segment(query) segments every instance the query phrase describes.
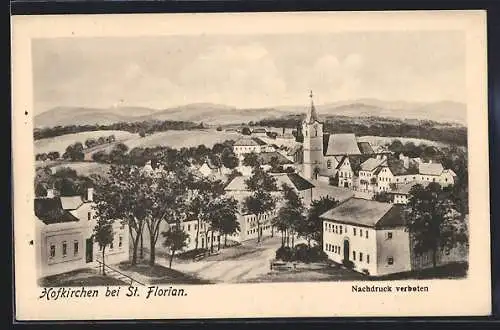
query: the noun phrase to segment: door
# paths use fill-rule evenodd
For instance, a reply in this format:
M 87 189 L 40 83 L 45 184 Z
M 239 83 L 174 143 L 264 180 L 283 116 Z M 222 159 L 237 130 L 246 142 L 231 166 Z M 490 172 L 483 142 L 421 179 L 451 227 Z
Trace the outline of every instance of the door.
M 86 240 L 86 263 L 89 263 L 93 261 L 93 239 L 91 238 L 87 239 Z
M 347 188 L 349 187 L 348 183 L 346 180 L 344 183 L 344 187 Z
M 349 261 L 350 251 L 350 247 L 349 242 L 348 240 L 344 240 L 344 262 Z

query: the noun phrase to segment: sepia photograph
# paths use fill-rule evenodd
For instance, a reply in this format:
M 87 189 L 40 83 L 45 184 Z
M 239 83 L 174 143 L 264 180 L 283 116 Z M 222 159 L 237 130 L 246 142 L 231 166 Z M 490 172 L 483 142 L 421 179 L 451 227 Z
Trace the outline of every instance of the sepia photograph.
M 54 314 L 63 300 L 68 307 L 112 297 L 115 304 L 156 304 L 150 299 L 168 299 L 180 309 L 196 303 L 200 306 L 169 317 L 204 317 L 320 316 L 371 315 L 359 308 L 360 301 L 397 304 L 408 299 L 437 306 L 457 294 L 447 284 L 464 291 L 459 300 L 467 301 L 467 290 L 478 293 L 477 301 L 471 300 L 470 311 L 475 315 L 489 312 L 489 225 L 487 111 L 485 57 L 485 15 L 472 11 L 459 16 L 449 13 L 329 13 L 199 15 L 196 19 L 179 15 L 151 15 L 152 21 L 134 33 L 122 25 L 129 20 L 139 26 L 148 15 L 116 15 L 118 20 L 81 16 L 72 23 L 63 17 L 21 17 L 13 27 L 13 118 L 18 131 L 14 133 L 14 174 L 26 195 L 16 199 L 15 238 L 31 258 L 16 256 L 16 290 L 28 284 L 35 292 L 24 293 L 35 305 L 24 305 L 25 317 L 37 316 L 31 307 L 41 303 Z M 313 287 L 328 296 L 357 297 L 351 307 L 332 305 L 331 315 L 325 315 L 325 305 L 313 312 L 322 299 L 311 291 Z M 267 295 L 278 295 L 279 283 L 285 291 L 297 290 L 295 299 L 274 313 Z M 231 306 L 253 292 L 261 297 L 246 314 L 236 314 Z M 418 316 L 418 309 L 408 303 L 399 311 Z M 443 313 L 462 313 L 465 307 L 452 304 Z M 382 307 L 372 312 L 388 316 L 398 313 Z M 220 314 L 205 305 L 220 301 Z M 291 27 L 302 19 L 313 28 Z M 355 25 L 358 16 L 373 24 Z M 241 25 L 229 32 L 227 26 L 239 21 Z M 49 23 L 61 21 L 58 33 Z M 325 28 L 336 14 L 340 21 Z M 424 314 L 440 311 L 421 307 Z M 275 31 L 269 23 L 282 21 Z M 119 313 L 120 317 L 138 317 L 133 314 Z M 300 299 L 309 294 L 307 306 Z M 238 298 L 239 287 L 247 292 Z M 119 315 L 108 311 L 104 318 Z M 237 310 L 245 310 L 245 299 Z M 179 23 L 191 24 L 182 30 Z

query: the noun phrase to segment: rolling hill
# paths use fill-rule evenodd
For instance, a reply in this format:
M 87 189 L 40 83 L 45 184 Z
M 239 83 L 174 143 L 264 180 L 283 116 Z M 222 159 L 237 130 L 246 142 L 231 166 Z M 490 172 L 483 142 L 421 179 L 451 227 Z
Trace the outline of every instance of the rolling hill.
M 78 107 L 57 107 L 35 116 L 35 127 L 40 128 L 53 126 L 99 124 L 104 125 L 119 122 L 130 122 L 156 120 L 167 120 L 201 122 L 214 125 L 226 125 L 272 118 L 277 118 L 288 115 L 306 113 L 308 106 L 282 106 L 265 108 L 249 109 L 238 108 L 225 105 L 206 103 L 195 103 L 186 105 L 160 110 L 141 107 L 120 107 L 103 109 Z M 466 125 L 466 105 L 461 103 L 446 101 L 427 103 L 419 103 L 399 101 L 382 101 L 374 99 L 359 99 L 357 100 L 340 102 L 317 105 L 316 107 L 321 116 L 337 115 L 341 116 L 358 117 L 375 116 L 402 119 L 433 120 L 439 122 L 448 122 Z

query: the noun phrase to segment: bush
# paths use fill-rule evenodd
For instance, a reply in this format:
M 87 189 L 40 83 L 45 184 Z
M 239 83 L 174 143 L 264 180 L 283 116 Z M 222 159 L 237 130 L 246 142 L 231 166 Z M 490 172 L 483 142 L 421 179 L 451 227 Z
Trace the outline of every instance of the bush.
M 292 261 L 293 257 L 293 252 L 291 248 L 287 247 L 281 247 L 276 250 L 276 258 L 277 260 L 288 261 Z
M 305 244 L 299 244 L 295 246 L 293 250 L 293 254 L 294 260 L 305 262 L 310 262 L 310 252 L 308 246 Z

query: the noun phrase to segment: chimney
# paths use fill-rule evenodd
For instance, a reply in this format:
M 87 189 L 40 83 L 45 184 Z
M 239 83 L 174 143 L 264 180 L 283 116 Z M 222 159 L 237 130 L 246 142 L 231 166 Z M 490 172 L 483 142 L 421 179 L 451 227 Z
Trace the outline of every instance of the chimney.
M 91 187 L 87 189 L 87 201 L 88 201 L 92 202 L 93 200 L 93 196 L 94 188 Z
M 49 198 L 53 198 L 55 197 L 55 193 L 53 188 L 50 188 L 46 190 L 47 192 L 46 197 Z

